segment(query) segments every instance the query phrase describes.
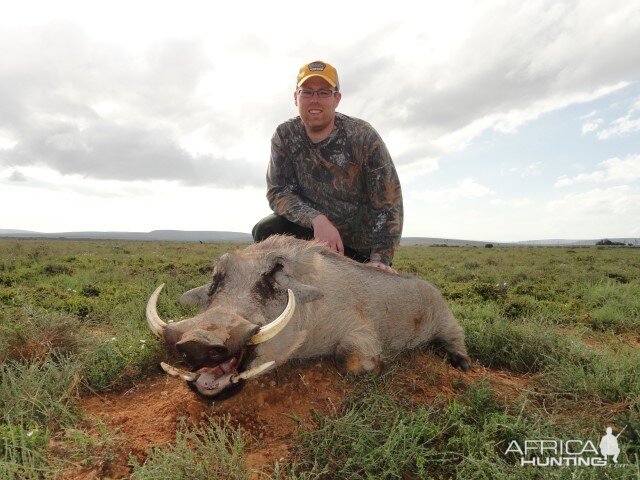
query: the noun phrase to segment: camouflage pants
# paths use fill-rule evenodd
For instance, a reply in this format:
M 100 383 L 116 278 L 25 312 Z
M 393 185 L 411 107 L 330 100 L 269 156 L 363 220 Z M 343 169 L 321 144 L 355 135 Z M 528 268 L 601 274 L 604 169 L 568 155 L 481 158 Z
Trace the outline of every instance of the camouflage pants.
M 313 239 L 314 235 L 312 229 L 304 227 L 290 221 L 283 217 L 276 214 L 272 214 L 260 220 L 253 228 L 252 233 L 255 242 L 259 242 L 275 234 L 291 235 L 297 238 L 308 240 Z M 345 255 L 361 263 L 365 263 L 369 262 L 369 258 L 352 249 L 352 248 L 344 244 Z

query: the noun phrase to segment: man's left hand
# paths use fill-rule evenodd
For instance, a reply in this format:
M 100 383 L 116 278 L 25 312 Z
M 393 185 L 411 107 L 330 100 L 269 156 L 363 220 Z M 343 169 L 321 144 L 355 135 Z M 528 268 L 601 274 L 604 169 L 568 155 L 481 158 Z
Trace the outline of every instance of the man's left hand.
M 374 267 L 388 272 L 394 274 L 398 275 L 397 271 L 391 267 L 383 263 L 376 261 L 372 261 L 366 264 Z

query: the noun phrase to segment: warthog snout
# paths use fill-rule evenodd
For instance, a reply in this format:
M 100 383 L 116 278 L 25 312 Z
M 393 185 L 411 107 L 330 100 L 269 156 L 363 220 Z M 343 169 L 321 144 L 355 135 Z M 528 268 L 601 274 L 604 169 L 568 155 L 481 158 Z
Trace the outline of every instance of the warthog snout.
M 223 340 L 210 332 L 205 330 L 193 330 L 184 334 L 180 340 L 175 344 L 176 349 L 183 359 L 192 366 L 198 367 L 207 365 L 220 363 L 226 359 L 229 354 L 229 350 L 225 345 Z

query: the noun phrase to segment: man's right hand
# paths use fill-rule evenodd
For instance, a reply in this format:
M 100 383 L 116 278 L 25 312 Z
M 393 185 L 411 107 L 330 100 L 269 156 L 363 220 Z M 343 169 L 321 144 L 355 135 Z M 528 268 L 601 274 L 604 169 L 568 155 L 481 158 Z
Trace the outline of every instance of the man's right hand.
M 314 232 L 314 239 L 315 239 L 328 245 L 330 249 L 344 255 L 344 247 L 339 232 L 327 217 L 321 214 L 315 217 L 311 222 Z

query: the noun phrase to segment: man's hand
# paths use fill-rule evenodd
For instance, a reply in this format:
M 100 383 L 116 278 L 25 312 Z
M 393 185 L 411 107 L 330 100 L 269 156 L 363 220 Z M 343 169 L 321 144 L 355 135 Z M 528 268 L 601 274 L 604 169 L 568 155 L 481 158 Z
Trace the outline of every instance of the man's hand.
M 328 245 L 330 249 L 344 255 L 344 247 L 339 232 L 327 217 L 321 214 L 315 217 L 311 222 L 314 232 L 314 238 Z
M 376 261 L 372 261 L 366 264 L 382 270 L 398 275 L 397 271 L 391 267 L 383 263 Z

